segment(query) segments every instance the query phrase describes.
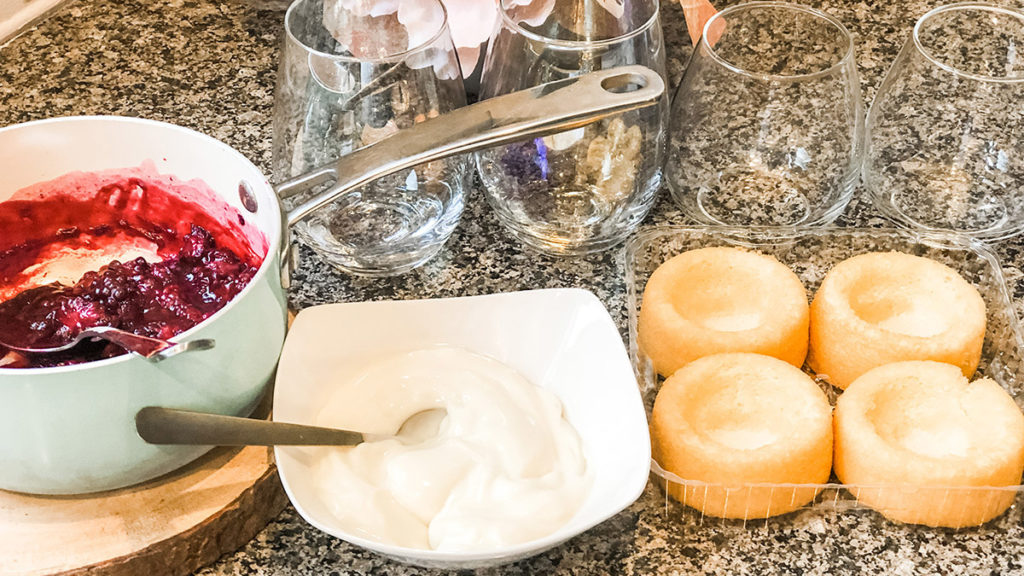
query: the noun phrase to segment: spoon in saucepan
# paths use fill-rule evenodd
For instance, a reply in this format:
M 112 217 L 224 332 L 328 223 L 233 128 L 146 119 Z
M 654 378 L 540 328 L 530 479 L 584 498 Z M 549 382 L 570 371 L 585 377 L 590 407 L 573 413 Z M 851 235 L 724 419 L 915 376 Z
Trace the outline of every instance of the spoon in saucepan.
M 31 347 L 0 341 L 0 347 L 30 354 L 46 354 L 62 352 L 72 348 L 82 341 L 88 339 L 102 339 L 113 343 L 130 352 L 138 354 L 153 362 L 160 361 L 186 351 L 206 350 L 214 347 L 215 341 L 211 339 L 199 339 L 176 343 L 169 341 L 138 335 L 131 332 L 108 326 L 95 326 L 81 331 L 72 339 L 52 346 L 38 347 Z
M 161 444 L 219 446 L 273 446 L 277 445 L 336 446 L 356 445 L 371 437 L 382 437 L 353 431 L 196 412 L 159 407 L 145 407 L 138 412 L 135 419 L 137 432 L 148 443 Z M 420 441 L 436 435 L 446 412 L 445 408 L 432 408 L 415 413 L 405 420 L 394 437 L 409 441 Z

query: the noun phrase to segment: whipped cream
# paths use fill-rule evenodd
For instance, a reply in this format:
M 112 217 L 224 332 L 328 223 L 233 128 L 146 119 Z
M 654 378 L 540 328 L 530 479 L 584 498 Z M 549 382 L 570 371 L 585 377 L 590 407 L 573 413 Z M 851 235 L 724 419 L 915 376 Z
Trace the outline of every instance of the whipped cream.
M 317 418 L 318 425 L 373 432 L 360 446 L 327 449 L 315 469 L 317 487 L 342 526 L 359 537 L 404 547 L 445 551 L 483 551 L 545 537 L 567 523 L 582 505 L 591 484 L 579 436 L 564 417 L 560 401 L 554 394 L 532 384 L 514 369 L 490 358 L 457 347 L 435 347 L 384 358 L 341 382 Z M 419 416 L 395 435 L 409 416 L 437 408 Z

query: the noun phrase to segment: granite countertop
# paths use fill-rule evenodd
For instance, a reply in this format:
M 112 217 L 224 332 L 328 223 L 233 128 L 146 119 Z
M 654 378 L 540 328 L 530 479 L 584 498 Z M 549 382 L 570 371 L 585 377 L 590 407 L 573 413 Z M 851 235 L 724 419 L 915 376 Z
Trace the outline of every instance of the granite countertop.
M 270 117 L 283 12 L 264 7 L 276 3 L 192 0 L 72 0 L 46 21 L 0 48 L 0 125 L 66 115 L 112 114 L 153 118 L 197 129 L 236 147 L 266 171 L 270 162 Z M 564 545 L 532 559 L 484 574 L 963 574 L 1024 574 L 1024 523 L 1016 521 L 1006 533 L 983 528 L 958 531 L 915 529 L 888 523 L 863 512 L 829 517 L 796 514 L 782 522 L 749 524 L 704 519 L 669 500 L 652 482 L 638 502 L 612 519 Z M 469 194 L 463 221 L 439 257 L 415 272 L 388 280 L 355 278 L 334 271 L 304 248 L 289 299 L 294 309 L 327 302 L 470 295 L 544 287 L 584 287 L 593 290 L 611 310 L 625 335 L 625 281 L 618 250 L 578 260 L 554 260 L 531 253 L 507 237 L 476 189 Z M 431 573 L 394 563 L 323 534 L 306 524 L 290 506 L 249 544 L 199 573 L 203 575 L 412 574 Z M 813 4 L 841 19 L 854 34 L 865 103 L 869 103 L 880 80 L 919 16 L 939 3 L 922 0 L 812 0 Z M 691 48 L 677 4 L 664 9 L 671 83 L 678 83 Z M 994 245 L 1011 287 L 1019 317 L 1024 287 L 1020 239 Z M 839 225 L 883 226 L 886 222 L 862 200 L 860 189 Z M 687 222 L 664 192 L 645 226 Z

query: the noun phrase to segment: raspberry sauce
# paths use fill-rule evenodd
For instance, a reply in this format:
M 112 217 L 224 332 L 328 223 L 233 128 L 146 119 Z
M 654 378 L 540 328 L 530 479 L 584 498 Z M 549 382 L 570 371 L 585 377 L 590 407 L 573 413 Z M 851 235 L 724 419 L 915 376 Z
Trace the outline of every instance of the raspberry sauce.
M 68 341 L 80 331 L 93 326 L 112 326 L 147 336 L 167 339 L 193 327 L 223 307 L 250 282 L 268 251 L 266 237 L 238 211 L 229 206 L 200 181 L 180 181 L 144 166 L 138 169 L 73 174 L 22 190 L 0 205 L 0 341 L 27 347 L 50 347 Z M 76 364 L 124 354 L 123 348 L 102 341 L 85 342 L 66 352 L 54 354 L 24 354 L 0 346 L 0 368 L 25 368 Z M 109 258 L 71 282 L 57 270 L 53 262 L 90 263 L 106 255 L 135 254 L 146 254 L 129 259 Z

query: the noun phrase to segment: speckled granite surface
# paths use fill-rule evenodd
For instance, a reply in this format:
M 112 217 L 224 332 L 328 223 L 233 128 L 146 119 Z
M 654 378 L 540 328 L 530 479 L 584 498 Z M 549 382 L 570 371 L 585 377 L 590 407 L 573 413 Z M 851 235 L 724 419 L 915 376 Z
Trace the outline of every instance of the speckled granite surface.
M 264 169 L 270 162 L 270 114 L 282 12 L 254 8 L 258 3 L 187 0 L 72 0 L 44 23 L 0 48 L 0 125 L 65 115 L 118 114 L 166 120 L 202 131 L 236 147 Z M 1001 532 L 990 528 L 960 531 L 924 530 L 890 525 L 868 511 L 828 516 L 797 514 L 777 522 L 747 525 L 706 520 L 667 501 L 653 483 L 635 505 L 593 530 L 542 556 L 486 574 L 947 574 L 1024 574 L 1024 527 L 1019 510 L 1012 511 Z M 325 302 L 479 294 L 528 288 L 576 286 L 592 289 L 614 313 L 625 333 L 624 273 L 618 251 L 575 261 L 555 261 L 523 250 L 505 235 L 477 192 L 470 194 L 463 222 L 439 258 L 411 274 L 392 280 L 353 279 L 326 267 L 306 249 L 295 277 L 290 302 L 298 308 Z M 334 539 L 308 526 L 290 507 L 246 546 L 202 571 L 202 575 L 419 574 L 427 572 L 395 564 Z M 854 32 L 865 101 L 870 103 L 874 90 L 917 18 L 934 5 L 923 0 L 811 2 L 838 17 Z M 673 4 L 665 9 L 671 81 L 677 83 L 690 50 L 679 9 Z M 1024 284 L 1021 239 L 996 245 L 1020 315 Z M 840 225 L 881 226 L 885 221 L 855 198 Z M 646 225 L 684 221 L 664 193 Z

